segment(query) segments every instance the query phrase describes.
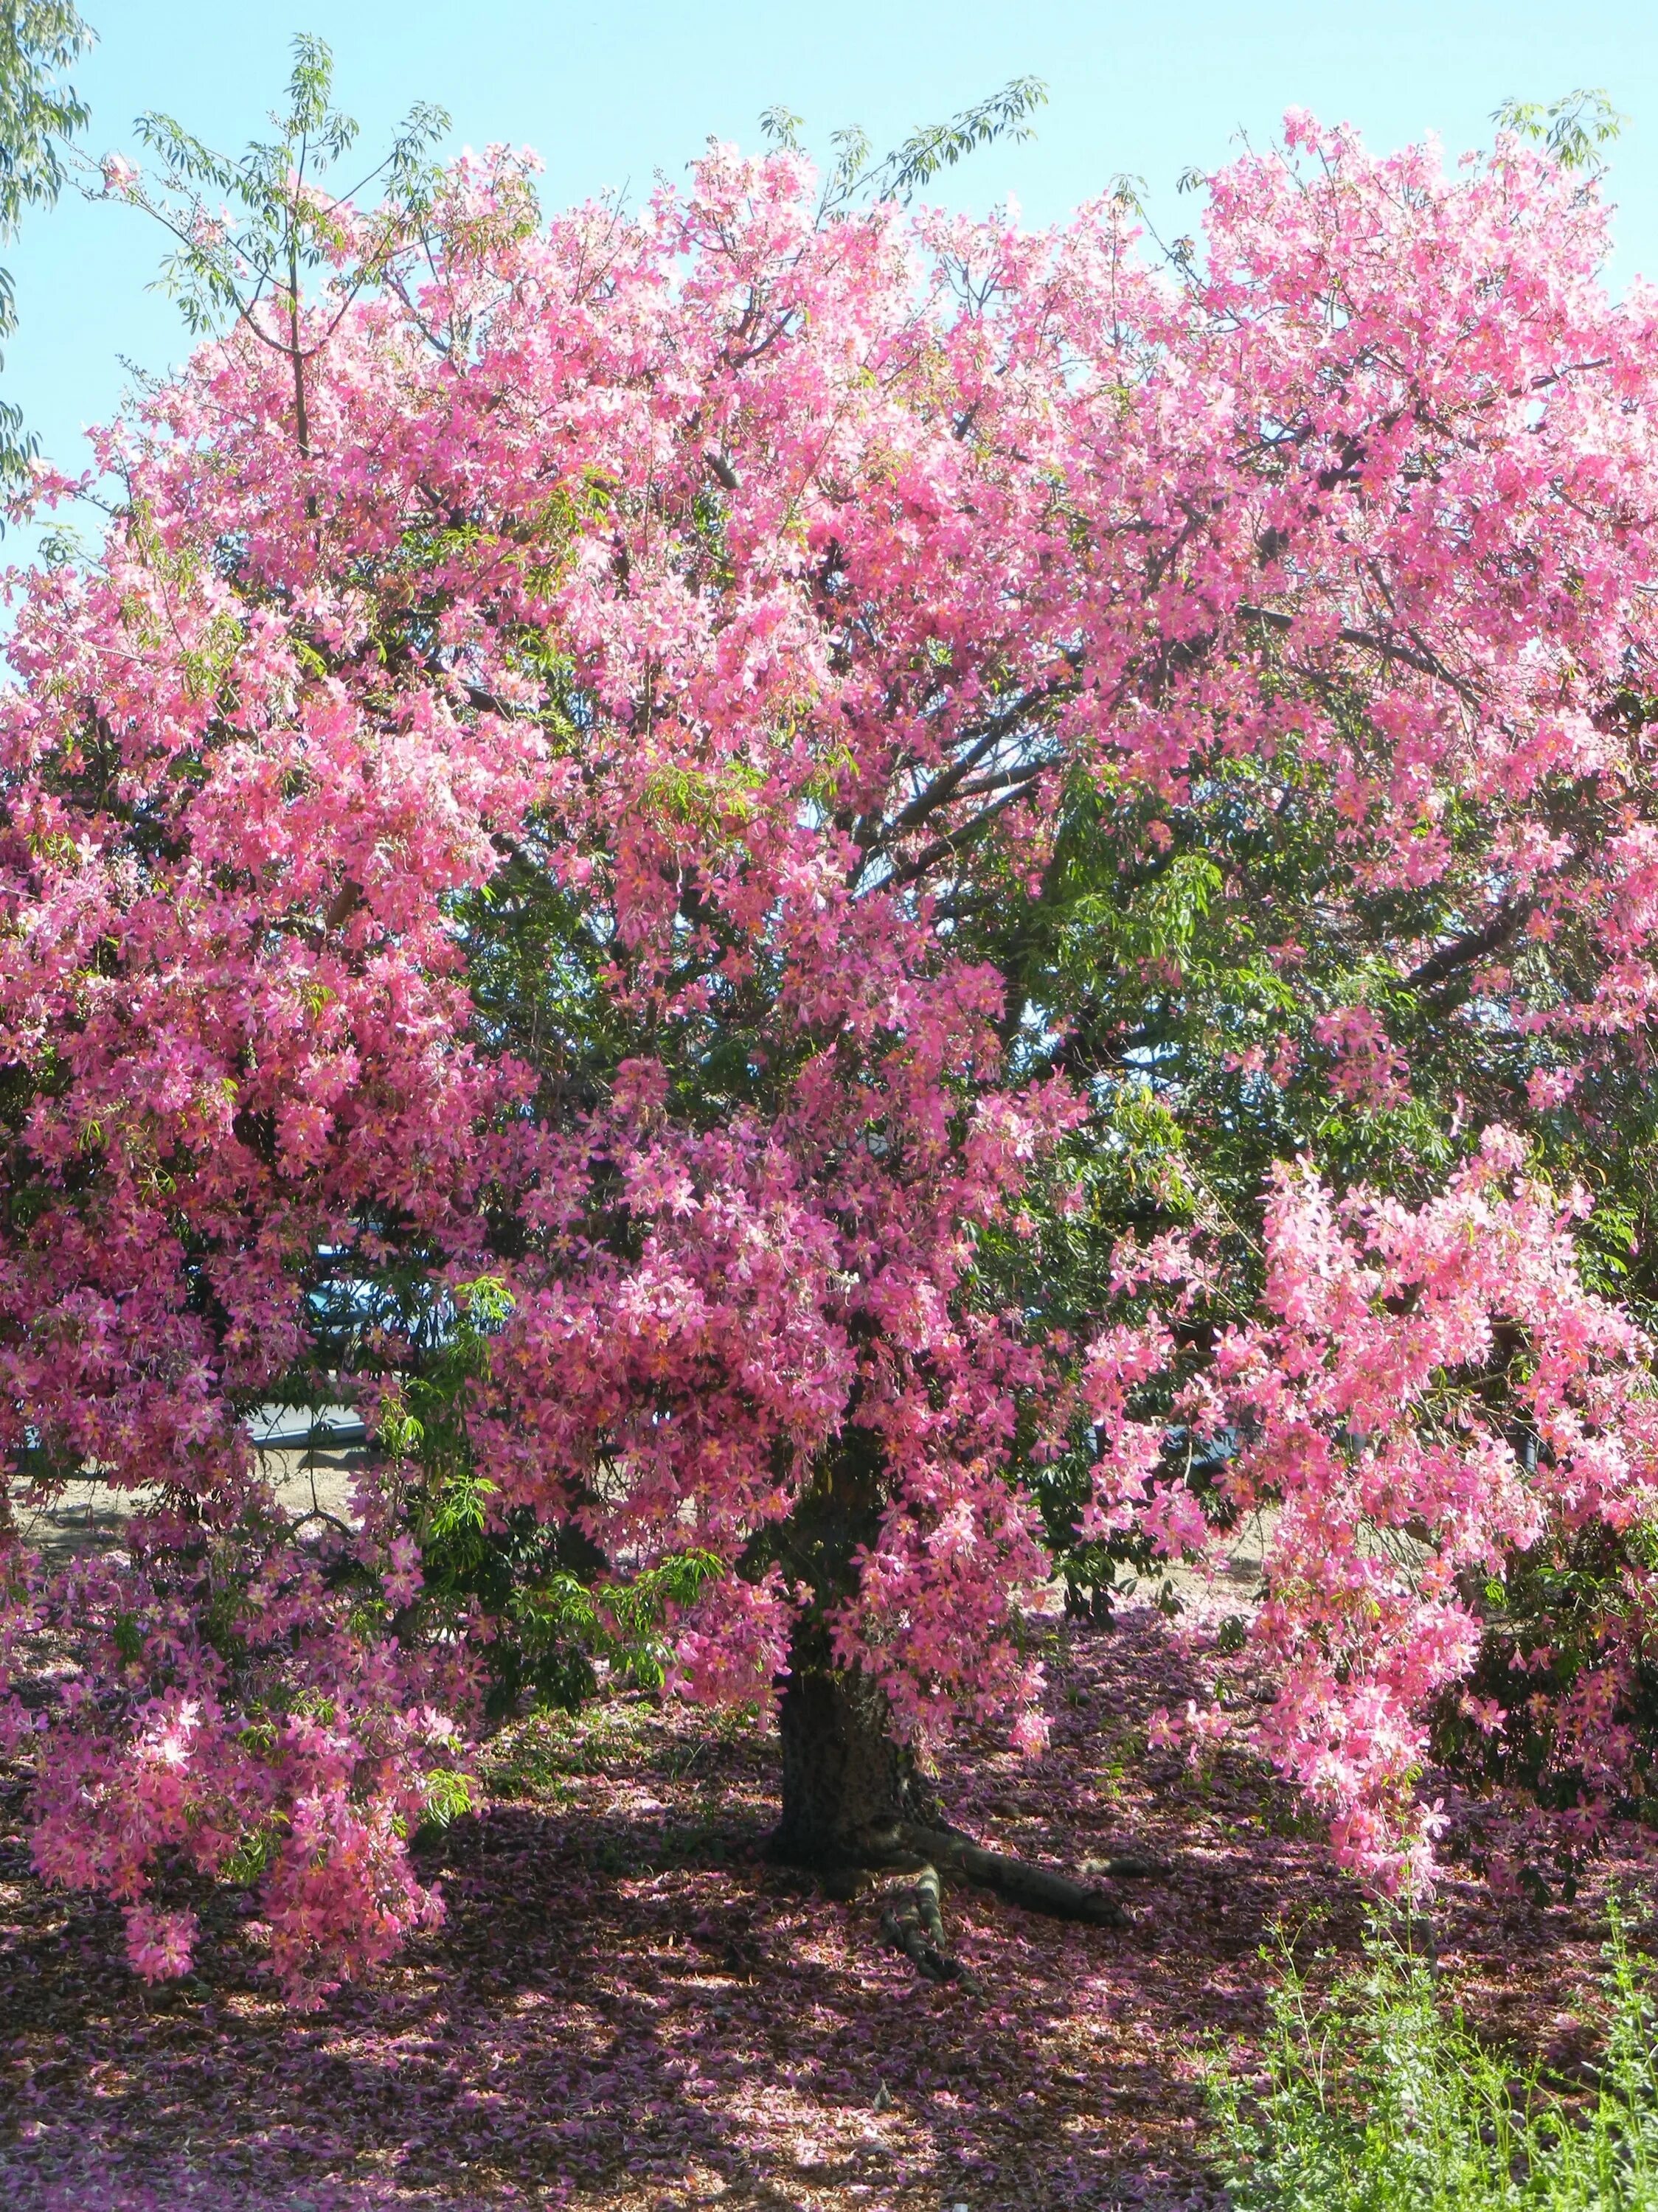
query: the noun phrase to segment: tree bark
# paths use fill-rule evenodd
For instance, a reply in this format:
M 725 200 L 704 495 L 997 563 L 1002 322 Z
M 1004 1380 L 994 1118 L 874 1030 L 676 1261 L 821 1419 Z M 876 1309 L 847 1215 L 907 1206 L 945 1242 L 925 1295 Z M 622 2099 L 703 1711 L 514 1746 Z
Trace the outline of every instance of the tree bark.
M 893 1740 L 886 1695 L 868 1677 L 832 1665 L 821 1632 L 808 1622 L 796 1631 L 791 1647 L 789 1675 L 778 1708 L 782 1755 L 782 1817 L 771 1839 L 772 1856 L 787 1863 L 821 1869 L 885 1864 L 903 1849 L 903 1832 L 907 1826 L 939 1825 L 937 1802 L 917 1771 L 912 1753 Z
M 1115 1899 L 1092 1886 L 981 1848 L 948 1824 L 911 1753 L 892 1739 L 887 1699 L 866 1676 L 831 1665 L 821 1634 L 808 1624 L 797 1630 L 791 1648 L 791 1669 L 780 1705 L 783 1812 L 769 1846 L 774 1859 L 821 1872 L 900 1867 L 917 1871 L 937 1888 L 939 1868 L 1039 1912 L 1108 1925 L 1125 1925 L 1127 1917 Z M 1106 1872 L 1147 1872 L 1138 1862 L 1106 1863 Z

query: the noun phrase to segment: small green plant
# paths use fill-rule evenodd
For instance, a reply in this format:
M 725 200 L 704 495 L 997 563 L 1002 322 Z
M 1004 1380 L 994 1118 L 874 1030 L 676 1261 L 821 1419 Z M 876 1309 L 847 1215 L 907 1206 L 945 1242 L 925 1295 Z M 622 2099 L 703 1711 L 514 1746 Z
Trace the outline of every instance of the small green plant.
M 472 1778 L 460 1771 L 439 1768 L 426 1777 L 426 1795 L 420 1829 L 426 1835 L 437 1835 L 472 1808 Z
M 1442 2008 L 1429 1963 L 1410 1946 L 1408 1927 L 1373 1924 L 1364 1967 L 1316 1998 L 1285 1944 L 1282 1975 L 1271 1999 L 1271 2027 L 1263 2075 L 1246 2082 L 1234 2068 L 1216 2066 L 1208 2082 L 1228 2189 L 1241 2212 L 1651 2212 L 1658 2204 L 1658 2034 L 1647 1963 L 1636 1958 L 1615 1906 L 1606 1946 L 1605 2053 L 1592 2095 L 1572 2104 L 1547 2086 L 1535 2066 L 1521 2070 L 1478 2042 L 1458 2012 Z
M 642 1753 L 639 1718 L 635 1707 L 598 1706 L 582 1712 L 540 1709 L 502 1729 L 488 1744 L 482 1759 L 484 1778 L 494 1795 L 563 1802 L 572 1778 L 589 1777 L 637 1764 Z

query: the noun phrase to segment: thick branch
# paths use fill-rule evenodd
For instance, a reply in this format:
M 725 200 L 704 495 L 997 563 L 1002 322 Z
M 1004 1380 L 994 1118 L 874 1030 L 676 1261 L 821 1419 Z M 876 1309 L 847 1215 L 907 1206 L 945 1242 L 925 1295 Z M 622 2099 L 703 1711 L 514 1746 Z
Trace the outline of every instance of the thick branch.
M 1024 721 L 1038 711 L 1073 694 L 1074 683 L 1056 684 L 1033 697 L 1023 698 L 990 721 L 965 746 L 953 762 L 917 794 L 887 823 L 873 827 L 869 841 L 870 848 L 919 825 L 955 795 L 972 772 Z
M 1010 790 L 957 828 L 935 839 L 911 860 L 893 869 L 883 881 L 889 885 L 899 886 L 918 879 L 939 861 L 960 850 L 981 833 L 1020 796 L 1020 788 Z
M 1533 902 L 1523 901 L 1503 905 L 1481 928 L 1466 933 L 1436 951 L 1405 977 L 1406 987 L 1426 990 L 1443 981 L 1458 970 L 1479 961 L 1508 943 L 1533 912 Z
M 1054 767 L 1055 763 L 1049 758 L 1039 758 L 1015 767 L 991 769 L 971 779 L 961 786 L 957 795 L 960 799 L 978 798 L 1021 788 Z

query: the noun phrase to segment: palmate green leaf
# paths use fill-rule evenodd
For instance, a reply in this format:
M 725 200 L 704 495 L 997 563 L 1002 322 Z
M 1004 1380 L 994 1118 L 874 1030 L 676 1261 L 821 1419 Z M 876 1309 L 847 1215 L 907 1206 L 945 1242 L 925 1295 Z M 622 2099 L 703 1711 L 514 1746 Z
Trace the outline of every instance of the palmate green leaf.
M 1562 167 L 1595 173 L 1605 167 L 1606 158 L 1601 149 L 1617 139 L 1630 118 L 1615 109 L 1603 88 L 1577 88 L 1550 103 L 1509 99 L 1502 102 L 1490 118 L 1501 130 L 1539 142 Z
M 1032 137 L 1031 117 L 1047 102 L 1046 84 L 1032 75 L 1015 78 L 992 95 L 944 123 L 918 129 L 871 172 L 866 184 L 873 196 L 907 201 L 918 188 L 981 148 L 1000 140 L 1020 143 Z
M 763 135 L 771 142 L 791 151 L 803 151 L 801 134 L 805 118 L 781 104 L 773 104 L 760 112 L 759 122 Z
M 427 1774 L 422 1827 L 429 1832 L 440 1832 L 472 1808 L 474 1799 L 472 1777 L 457 1769 L 438 1768 Z

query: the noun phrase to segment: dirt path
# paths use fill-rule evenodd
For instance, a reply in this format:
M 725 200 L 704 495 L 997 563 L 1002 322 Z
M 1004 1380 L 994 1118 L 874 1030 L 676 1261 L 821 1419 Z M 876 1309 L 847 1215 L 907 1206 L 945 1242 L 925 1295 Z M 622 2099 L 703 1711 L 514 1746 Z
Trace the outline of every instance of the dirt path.
M 155 1500 L 153 1491 L 118 1489 L 94 1476 L 79 1476 L 68 1482 L 50 1506 L 18 1505 L 18 1528 L 23 1543 L 39 1551 L 50 1565 L 58 1566 L 71 1557 L 119 1548 L 125 1540 L 125 1527 L 133 1514 Z M 348 1517 L 353 1472 L 366 1460 L 364 1447 L 356 1443 L 338 1449 L 309 1449 L 299 1444 L 259 1451 L 260 1468 L 290 1511 L 303 1512 L 314 1505 L 339 1517 Z

